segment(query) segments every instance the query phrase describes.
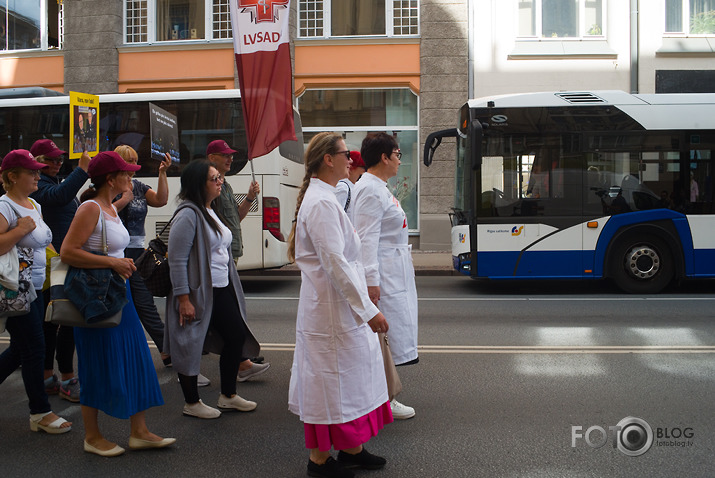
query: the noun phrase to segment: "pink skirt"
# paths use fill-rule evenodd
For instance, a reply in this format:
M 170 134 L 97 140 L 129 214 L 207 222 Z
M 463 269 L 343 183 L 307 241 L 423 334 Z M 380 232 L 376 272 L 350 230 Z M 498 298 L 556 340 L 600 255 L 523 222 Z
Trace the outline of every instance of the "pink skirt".
M 316 424 L 304 423 L 306 448 L 311 449 L 317 448 L 321 451 L 328 451 L 332 448 L 340 450 L 355 448 L 365 443 L 375 436 L 385 425 L 394 422 L 389 401 L 374 410 L 358 418 L 346 423 L 338 424 Z

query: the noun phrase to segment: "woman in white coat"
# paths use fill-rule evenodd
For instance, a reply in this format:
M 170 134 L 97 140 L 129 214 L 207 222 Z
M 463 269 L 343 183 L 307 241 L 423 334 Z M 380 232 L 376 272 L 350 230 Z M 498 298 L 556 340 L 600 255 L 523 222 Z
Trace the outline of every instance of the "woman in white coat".
M 385 133 L 371 133 L 362 141 L 361 154 L 367 170 L 353 188 L 353 212 L 354 224 L 362 244 L 362 257 L 370 298 L 387 317 L 391 325 L 388 335 L 392 355 L 396 365 L 405 365 L 417 363 L 418 319 L 417 297 L 411 253 L 411 247 L 408 243 L 408 227 L 405 212 L 387 187 L 387 180 L 397 175 L 400 164 L 401 153 L 395 138 Z M 407 419 L 416 415 L 413 408 L 402 404 L 394 399 L 390 402 L 394 419 Z
M 392 419 L 388 398 L 383 361 L 376 332 L 389 330 L 383 315 L 369 298 L 360 259 L 360 242 L 350 221 L 335 196 L 335 186 L 339 180 L 347 177 L 351 161 L 342 136 L 331 133 L 320 133 L 312 139 L 305 154 L 306 174 L 299 194 L 293 230 L 289 238 L 289 255 L 300 268 L 302 280 L 296 327 L 296 343 L 289 392 L 289 409 L 304 422 L 306 446 L 310 451 L 307 475 L 323 477 L 354 477 L 350 468 L 378 469 L 384 467 L 385 459 L 368 453 L 363 445 Z M 340 450 L 337 462 L 330 454 L 331 447 Z

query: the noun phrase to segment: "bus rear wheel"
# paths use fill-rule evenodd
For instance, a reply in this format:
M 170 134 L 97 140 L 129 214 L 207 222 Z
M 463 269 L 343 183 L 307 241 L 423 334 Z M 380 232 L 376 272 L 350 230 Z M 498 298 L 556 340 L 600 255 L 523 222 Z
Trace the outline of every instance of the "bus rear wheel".
M 657 293 L 664 289 L 673 279 L 675 269 L 672 254 L 666 242 L 655 236 L 645 239 L 631 235 L 619 241 L 612 257 L 611 271 L 613 280 L 620 289 L 629 293 Z

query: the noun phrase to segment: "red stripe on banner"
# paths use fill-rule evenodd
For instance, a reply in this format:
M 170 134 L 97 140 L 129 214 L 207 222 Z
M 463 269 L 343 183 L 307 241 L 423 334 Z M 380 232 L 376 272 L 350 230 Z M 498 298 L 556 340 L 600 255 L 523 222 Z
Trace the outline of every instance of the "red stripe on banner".
M 293 120 L 292 97 L 292 76 L 289 43 L 280 44 L 277 51 L 261 51 L 248 54 L 235 54 L 242 99 L 244 119 L 247 131 L 248 153 L 250 159 L 265 155 L 287 140 L 296 140 Z

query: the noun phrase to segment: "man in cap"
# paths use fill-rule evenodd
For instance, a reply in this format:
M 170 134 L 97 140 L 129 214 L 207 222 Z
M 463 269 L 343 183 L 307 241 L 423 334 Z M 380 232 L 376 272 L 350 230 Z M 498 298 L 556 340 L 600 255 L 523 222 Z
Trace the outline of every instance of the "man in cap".
M 260 192 L 260 185 L 255 181 L 251 182 L 245 199 L 238 206 L 231 185 L 224 179 L 220 195 L 218 199 L 218 211 L 226 221 L 227 227 L 231 230 L 233 238 L 231 248 L 234 261 L 238 260 L 243 254 L 243 248 L 240 221 L 244 219 L 248 213 L 252 204 Z M 232 149 L 224 140 L 214 140 L 207 146 L 206 155 L 209 160 L 213 162 L 220 175 L 225 178 L 226 174 L 230 171 L 236 150 Z M 270 363 L 255 363 L 249 359 L 241 361 L 237 381 L 242 382 L 261 374 L 268 370 Z

